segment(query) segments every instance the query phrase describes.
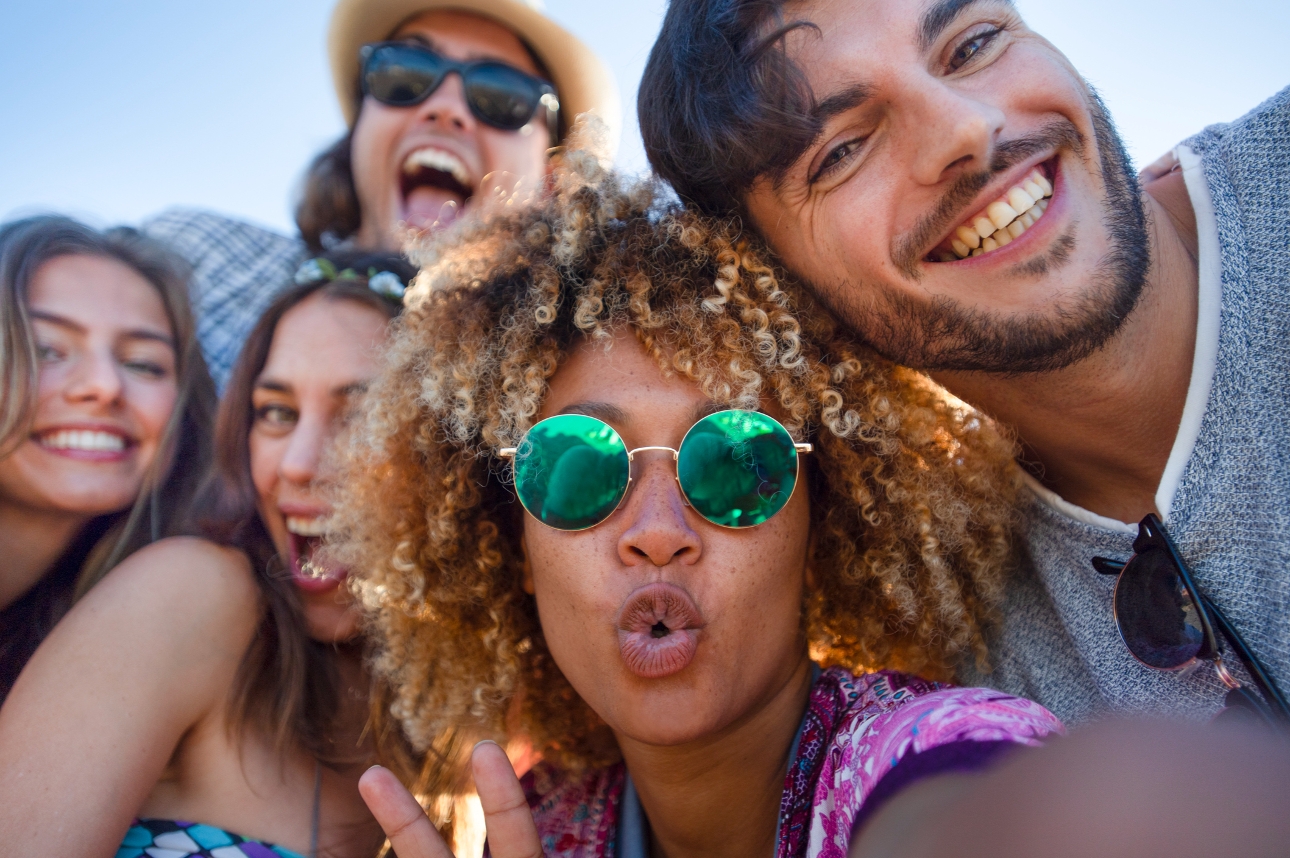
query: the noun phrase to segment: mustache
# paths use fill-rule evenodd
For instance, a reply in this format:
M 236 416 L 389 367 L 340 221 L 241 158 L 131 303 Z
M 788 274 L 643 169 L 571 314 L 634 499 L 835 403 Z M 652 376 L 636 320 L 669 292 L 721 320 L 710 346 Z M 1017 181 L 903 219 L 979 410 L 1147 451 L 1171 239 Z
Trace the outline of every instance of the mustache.
M 995 144 L 988 169 L 963 174 L 953 181 L 933 210 L 923 217 L 914 228 L 898 241 L 893 257 L 896 266 L 911 280 L 918 280 L 922 276 L 919 266 L 929 242 L 942 235 L 961 218 L 963 209 L 1000 174 L 1039 153 L 1069 148 L 1082 158 L 1086 147 L 1084 137 L 1071 121 L 1060 119 L 1049 123 L 1035 133 Z

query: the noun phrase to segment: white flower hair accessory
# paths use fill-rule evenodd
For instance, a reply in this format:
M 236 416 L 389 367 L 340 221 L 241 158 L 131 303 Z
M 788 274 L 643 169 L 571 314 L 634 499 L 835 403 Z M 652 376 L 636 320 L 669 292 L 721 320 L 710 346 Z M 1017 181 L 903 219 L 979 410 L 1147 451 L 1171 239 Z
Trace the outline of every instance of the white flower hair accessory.
M 295 274 L 294 280 L 296 284 L 303 285 L 322 281 L 329 282 L 364 279 L 364 275 L 352 268 L 338 270 L 332 261 L 321 257 L 309 259 L 302 263 Z M 368 287 L 379 295 L 393 301 L 401 303 L 407 286 L 397 273 L 369 267 L 365 276 Z

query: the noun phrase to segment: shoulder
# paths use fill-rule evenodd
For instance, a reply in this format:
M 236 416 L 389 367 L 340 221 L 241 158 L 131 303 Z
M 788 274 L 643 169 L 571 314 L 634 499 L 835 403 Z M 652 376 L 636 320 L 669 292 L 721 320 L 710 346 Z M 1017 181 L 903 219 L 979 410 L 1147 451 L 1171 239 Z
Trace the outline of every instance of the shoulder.
M 258 624 L 261 596 L 249 560 L 239 551 L 196 537 L 173 537 L 156 542 L 132 554 L 105 576 L 73 609 L 73 615 L 92 617 L 114 626 L 144 620 L 156 633 L 175 632 L 186 638 L 194 633 L 221 638 L 233 637 L 247 644 Z
M 862 692 L 853 702 L 834 742 L 862 755 L 893 764 L 908 753 L 922 753 L 940 745 L 964 741 L 1006 741 L 1036 746 L 1049 735 L 1064 733 L 1064 727 L 1058 719 L 1038 703 L 988 688 L 965 688 L 929 682 L 895 672 L 883 671 L 854 679 Z
M 546 855 L 562 858 L 595 858 L 608 855 L 608 850 L 617 833 L 619 808 L 625 780 L 625 769 L 621 763 L 612 766 L 580 772 L 570 772 L 545 763 L 539 763 L 521 780 Z
M 987 765 L 1008 747 L 1040 744 L 1044 738 L 1065 732 L 1059 720 L 1037 703 L 989 689 L 953 687 L 886 670 L 855 676 L 837 667 L 824 672 L 812 690 L 811 711 L 818 711 L 821 696 L 840 701 L 831 738 L 813 745 L 817 775 L 798 801 L 800 818 L 809 817 L 811 854 L 844 856 L 856 821 L 894 791 L 922 777 L 955 770 L 975 770 Z M 807 748 L 808 721 L 804 726 L 800 757 Z
M 171 538 L 139 550 L 113 569 L 74 606 L 40 645 L 6 703 L 6 709 L 18 697 L 20 732 L 36 730 L 42 718 L 85 725 L 85 729 L 135 742 L 172 742 L 224 699 L 263 616 L 259 593 L 248 561 L 239 553 L 196 538 Z

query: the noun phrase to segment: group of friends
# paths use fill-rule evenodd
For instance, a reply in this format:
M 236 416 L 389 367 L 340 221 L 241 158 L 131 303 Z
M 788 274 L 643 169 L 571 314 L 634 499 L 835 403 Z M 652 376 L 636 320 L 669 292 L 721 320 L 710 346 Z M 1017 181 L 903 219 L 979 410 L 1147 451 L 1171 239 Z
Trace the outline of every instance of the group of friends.
M 137 228 L 95 229 L 54 214 L 0 225 L 0 828 L 5 854 L 180 858 L 463 857 L 478 849 L 477 807 L 496 858 L 677 858 L 681 856 L 1278 855 L 1290 834 L 1290 414 L 1282 403 L 1290 378 L 1290 89 L 1232 123 L 1206 128 L 1136 175 L 1099 96 L 1007 0 L 671 0 L 640 86 L 637 109 L 652 176 L 626 177 L 609 168 L 620 116 L 614 83 L 595 53 L 525 0 L 338 0 L 327 46 L 347 133 L 308 165 L 292 238 L 205 211 L 170 210 Z

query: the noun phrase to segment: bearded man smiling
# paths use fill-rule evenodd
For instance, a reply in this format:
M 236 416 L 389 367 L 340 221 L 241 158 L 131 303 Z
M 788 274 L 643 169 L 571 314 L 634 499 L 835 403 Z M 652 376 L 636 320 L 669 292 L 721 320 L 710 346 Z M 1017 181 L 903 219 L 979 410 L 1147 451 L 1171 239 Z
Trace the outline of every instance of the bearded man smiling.
M 1290 205 L 1281 190 L 1290 185 L 1290 90 L 1283 91 L 1239 121 L 1200 132 L 1136 177 L 1104 106 L 1068 61 L 1004 0 L 673 0 L 638 95 L 641 126 L 649 159 L 684 199 L 710 213 L 740 213 L 823 302 L 884 355 L 931 373 L 952 392 L 1015 429 L 1032 501 L 1025 507 L 1032 569 L 1012 583 L 990 677 L 970 677 L 1036 699 L 1071 723 L 1107 711 L 1162 711 L 1202 717 L 1220 708 L 1234 686 L 1282 709 L 1290 678 L 1290 418 L 1282 402 L 1290 376 L 1284 345 L 1290 329 Z M 1111 578 L 1134 553 L 1148 557 Z

